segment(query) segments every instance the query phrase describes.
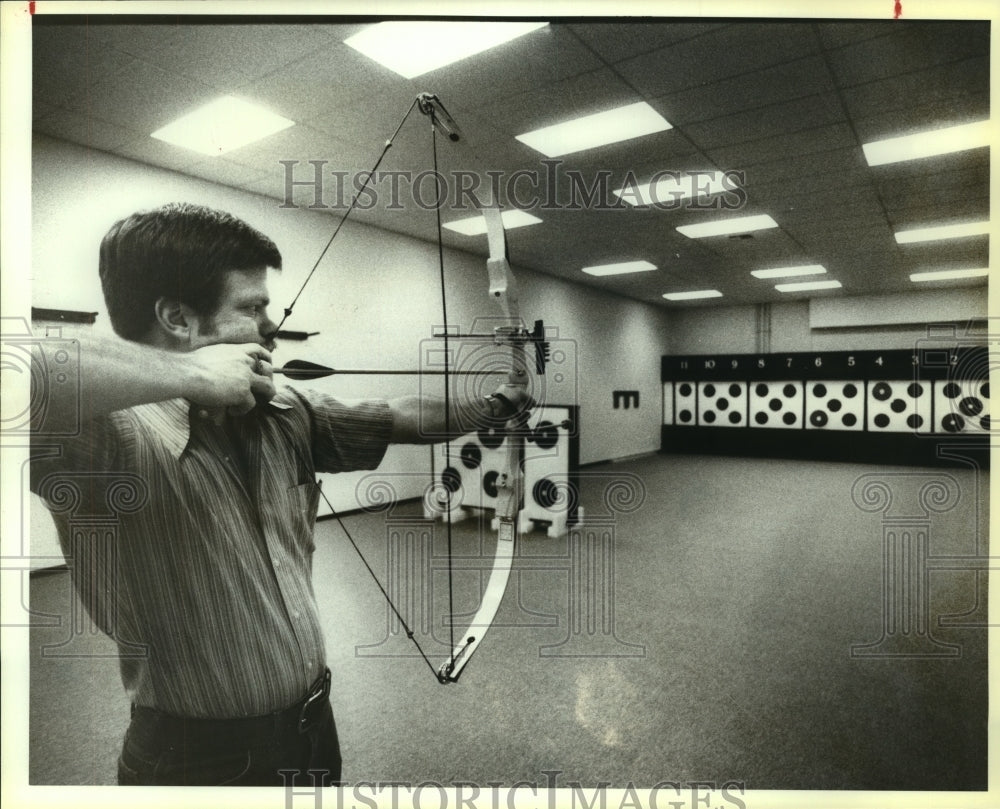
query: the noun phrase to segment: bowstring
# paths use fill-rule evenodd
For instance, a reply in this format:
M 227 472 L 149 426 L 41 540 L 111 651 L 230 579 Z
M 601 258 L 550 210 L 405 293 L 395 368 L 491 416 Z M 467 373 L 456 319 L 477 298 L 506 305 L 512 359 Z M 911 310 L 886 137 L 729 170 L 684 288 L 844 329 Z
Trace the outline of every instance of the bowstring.
M 393 134 L 386 142 L 372 169 L 368 173 L 362 186 L 355 194 L 345 214 L 341 219 L 289 305 L 284 311 L 281 320 L 267 338 L 274 339 L 291 314 L 300 297 L 350 215 L 356 208 L 361 195 L 365 192 L 397 136 L 417 106 L 419 99 L 415 99 L 408 109 Z M 440 674 L 426 654 L 406 621 L 362 552 L 360 548 L 320 485 L 319 492 L 334 518 L 383 596 L 390 609 L 424 661 L 440 682 Z M 440 206 L 437 206 L 437 219 L 439 263 L 445 324 L 447 324 L 447 314 L 444 295 L 445 284 L 444 280 L 442 230 Z M 446 433 L 450 432 L 450 412 L 447 356 L 448 352 L 447 335 L 447 325 L 445 325 L 445 425 Z M 450 519 L 447 530 L 449 584 L 449 609 L 453 615 L 451 532 Z M 306 464 L 295 442 L 291 441 L 294 450 L 303 464 L 308 468 L 313 468 L 311 464 Z M 433 148 L 436 184 L 440 182 L 437 172 L 436 139 Z M 454 622 L 450 620 L 451 628 L 451 648 L 454 648 Z M 450 442 L 446 442 L 446 452 L 450 457 Z M 450 509 L 451 491 L 445 487 L 448 492 L 448 505 Z
M 355 194 L 345 214 L 341 219 L 289 305 L 284 310 L 282 318 L 268 338 L 273 339 L 290 316 L 300 297 L 311 279 L 337 236 L 351 214 L 356 208 L 361 195 L 365 192 L 397 136 L 417 105 L 419 100 L 415 99 L 410 106 L 392 135 L 385 143 L 381 152 L 373 167 L 368 173 L 362 186 Z
M 332 516 L 350 543 L 374 582 L 379 589 L 390 609 L 401 625 L 406 635 L 413 643 L 426 664 L 437 677 L 437 670 L 415 637 L 414 633 L 395 605 L 382 583 L 362 552 L 357 543 L 323 489 L 321 483 L 317 479 L 317 487 L 320 495 L 330 510 Z M 288 438 L 288 442 L 302 465 L 308 470 L 312 470 L 314 479 L 315 475 L 314 464 L 307 463 L 305 457 L 289 432 L 278 417 L 277 421 Z

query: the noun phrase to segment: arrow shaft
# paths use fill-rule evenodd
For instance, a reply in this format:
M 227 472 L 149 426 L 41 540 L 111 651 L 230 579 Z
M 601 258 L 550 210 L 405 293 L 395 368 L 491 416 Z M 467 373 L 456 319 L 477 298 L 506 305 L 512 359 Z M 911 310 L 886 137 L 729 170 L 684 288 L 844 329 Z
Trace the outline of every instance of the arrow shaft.
M 318 378 L 334 375 L 446 375 L 444 370 L 391 370 L 369 369 L 343 369 L 321 368 L 306 370 L 299 368 L 287 368 L 281 367 L 273 369 L 273 373 L 301 379 Z M 488 375 L 492 373 L 500 374 L 500 371 L 448 371 L 447 375 Z

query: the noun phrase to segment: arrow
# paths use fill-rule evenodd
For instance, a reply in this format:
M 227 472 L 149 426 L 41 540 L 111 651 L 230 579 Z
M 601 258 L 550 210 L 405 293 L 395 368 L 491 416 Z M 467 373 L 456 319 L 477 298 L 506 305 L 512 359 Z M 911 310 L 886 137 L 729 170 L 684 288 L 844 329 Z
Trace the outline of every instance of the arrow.
M 391 370 L 369 369 L 335 369 L 315 363 L 303 360 L 291 360 L 282 367 L 273 369 L 273 373 L 283 375 L 290 379 L 303 380 L 319 379 L 333 375 L 445 375 L 445 370 Z M 487 371 L 449 371 L 449 375 L 463 375 L 503 373 L 499 371 Z

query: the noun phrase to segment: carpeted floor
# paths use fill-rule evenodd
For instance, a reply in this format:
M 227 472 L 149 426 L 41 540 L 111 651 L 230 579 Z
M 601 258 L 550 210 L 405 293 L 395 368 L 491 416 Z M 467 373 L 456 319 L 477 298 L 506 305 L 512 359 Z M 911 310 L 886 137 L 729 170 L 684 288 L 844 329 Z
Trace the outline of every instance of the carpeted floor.
M 384 601 L 332 521 L 318 525 L 314 580 L 327 635 L 334 703 L 348 782 L 371 781 L 571 784 L 651 787 L 659 781 L 743 782 L 748 789 L 985 790 L 987 766 L 986 576 L 956 557 L 986 556 L 989 476 L 969 470 L 931 470 L 730 458 L 658 456 L 584 470 L 581 499 L 586 519 L 583 528 L 557 540 L 537 531 L 524 538 L 500 615 L 458 683 L 442 686 L 403 638 L 394 635 Z M 74 635 L 64 626 L 34 629 L 31 636 L 30 779 L 35 784 L 113 784 L 115 757 L 129 714 L 110 643 L 99 635 Z M 412 503 L 389 513 L 353 515 L 345 520 L 377 572 L 385 575 L 388 538 L 401 536 L 411 568 L 423 571 L 405 601 L 433 660 L 444 660 L 448 647 L 444 529 L 437 523 L 428 555 L 411 552 L 427 529 Z M 927 601 L 883 603 L 883 525 L 928 531 L 930 558 L 925 562 Z M 492 539 L 480 540 L 477 519 L 454 527 L 456 612 L 470 610 L 477 600 L 482 559 L 492 557 Z M 864 656 L 861 647 L 880 641 L 889 615 L 891 640 L 899 637 L 907 617 L 929 616 L 924 657 Z M 66 573 L 33 577 L 30 602 L 35 613 L 68 616 L 73 602 Z M 864 475 L 878 475 L 894 498 L 888 512 L 864 510 L 878 504 L 851 495 Z M 930 482 L 959 496 L 955 505 L 918 497 Z

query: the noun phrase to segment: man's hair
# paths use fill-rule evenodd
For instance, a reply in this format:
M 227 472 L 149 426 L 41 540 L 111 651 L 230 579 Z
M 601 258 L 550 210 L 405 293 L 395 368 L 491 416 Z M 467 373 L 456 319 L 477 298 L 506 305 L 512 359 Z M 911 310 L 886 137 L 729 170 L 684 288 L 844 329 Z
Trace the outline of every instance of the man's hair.
M 115 223 L 104 237 L 100 245 L 99 272 L 104 296 L 114 332 L 126 339 L 141 342 L 156 319 L 155 302 L 163 296 L 184 303 L 203 316 L 216 312 L 224 278 L 227 271 L 255 269 L 262 267 L 281 268 L 281 255 L 275 244 L 265 235 L 231 214 L 187 203 L 173 203 L 150 211 L 138 212 Z

